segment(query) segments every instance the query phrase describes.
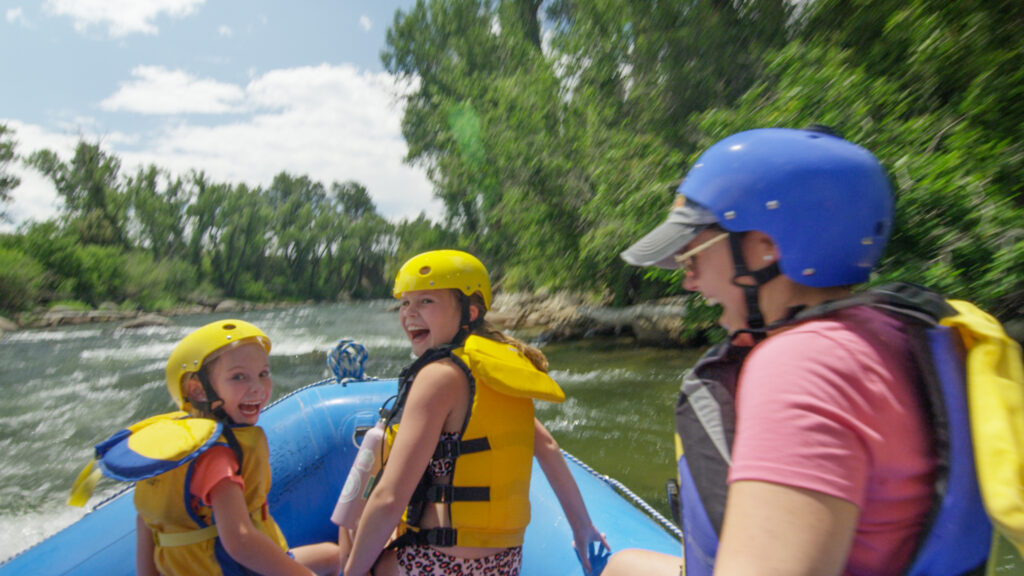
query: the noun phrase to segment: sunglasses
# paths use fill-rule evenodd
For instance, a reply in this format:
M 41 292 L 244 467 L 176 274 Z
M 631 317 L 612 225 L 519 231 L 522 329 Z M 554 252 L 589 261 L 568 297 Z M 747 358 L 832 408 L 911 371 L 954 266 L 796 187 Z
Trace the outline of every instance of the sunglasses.
M 723 232 L 683 253 L 672 256 L 684 275 L 687 270 L 693 270 L 695 257 L 702 252 L 729 236 L 729 232 Z

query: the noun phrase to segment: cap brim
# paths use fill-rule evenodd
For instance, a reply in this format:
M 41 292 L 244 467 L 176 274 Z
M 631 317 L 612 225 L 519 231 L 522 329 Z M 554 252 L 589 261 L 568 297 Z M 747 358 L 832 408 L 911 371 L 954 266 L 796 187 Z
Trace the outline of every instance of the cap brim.
M 691 204 L 674 208 L 670 213 L 668 219 L 620 254 L 621 258 L 629 264 L 637 266 L 654 266 L 666 269 L 678 269 L 679 265 L 672 256 L 693 240 L 702 229 L 717 221 L 709 211 Z

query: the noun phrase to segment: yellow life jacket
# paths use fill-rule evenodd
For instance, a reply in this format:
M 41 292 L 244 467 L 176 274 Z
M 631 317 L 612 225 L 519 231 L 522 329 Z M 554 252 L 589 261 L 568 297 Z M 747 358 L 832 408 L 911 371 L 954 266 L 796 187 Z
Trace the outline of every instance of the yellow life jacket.
M 437 354 L 434 360 L 450 357 L 466 371 L 472 393 L 472 402 L 461 437 L 454 454 L 434 454 L 456 458 L 450 484 L 437 484 L 425 473 L 400 524 L 398 546 L 413 543 L 441 546 L 500 547 L 520 546 L 530 518 L 529 490 L 533 456 L 534 420 L 533 398 L 560 403 L 566 397 L 556 382 L 538 369 L 513 346 L 471 334 L 462 347 Z M 452 526 L 427 529 L 417 527 L 424 503 L 447 503 Z M 401 380 L 400 386 L 409 387 L 424 362 Z M 389 449 L 398 428 L 397 424 L 390 427 L 387 442 Z M 405 396 L 401 391 L 396 412 L 400 413 Z
M 120 431 L 96 446 L 96 459 L 88 465 L 76 481 L 69 504 L 83 505 L 91 492 L 98 471 L 119 480 L 136 482 L 134 501 L 137 512 L 154 534 L 154 562 L 160 574 L 212 574 L 231 573 L 236 563 L 224 550 L 220 543 L 211 508 L 190 495 L 188 485 L 196 458 L 212 446 L 227 444 L 222 424 L 212 419 L 191 417 L 187 412 L 173 412 L 152 417 Z M 243 456 L 241 475 L 245 484 L 243 493 L 254 526 L 266 534 L 284 551 L 289 550 L 285 538 L 266 507 L 266 498 L 271 486 L 271 469 L 265 432 L 257 426 L 240 426 L 231 428 Z
M 154 561 L 160 574 L 221 574 L 221 563 L 229 559 L 223 552 L 217 553 L 218 538 L 211 509 L 189 495 L 187 483 L 191 478 L 192 463 L 136 483 L 135 500 L 136 510 L 154 534 L 155 544 Z M 266 498 L 271 485 L 271 473 L 267 441 L 263 431 L 258 425 L 233 428 L 244 455 L 241 475 L 244 481 L 244 498 L 255 526 L 270 537 L 283 551 L 289 550 L 285 538 L 266 508 Z

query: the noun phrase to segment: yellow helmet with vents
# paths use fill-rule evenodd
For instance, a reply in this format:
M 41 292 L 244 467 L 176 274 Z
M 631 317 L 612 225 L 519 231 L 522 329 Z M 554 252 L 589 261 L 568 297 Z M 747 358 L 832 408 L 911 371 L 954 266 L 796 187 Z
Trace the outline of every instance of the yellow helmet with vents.
M 166 369 L 166 382 L 171 396 L 176 405 L 183 410 L 189 410 L 190 406 L 182 390 L 183 377 L 187 374 L 198 372 L 206 362 L 212 360 L 221 349 L 242 342 L 255 342 L 261 344 L 269 355 L 271 342 L 264 332 L 252 324 L 241 320 L 233 319 L 226 319 L 210 323 L 197 329 L 180 341 L 171 352 Z
M 489 310 L 492 296 L 490 283 L 487 270 L 477 258 L 465 252 L 454 250 L 437 250 L 420 254 L 407 261 L 397 273 L 393 292 L 394 298 L 401 298 L 406 291 L 441 289 L 457 289 L 468 297 L 480 292 L 484 302 L 485 309 Z

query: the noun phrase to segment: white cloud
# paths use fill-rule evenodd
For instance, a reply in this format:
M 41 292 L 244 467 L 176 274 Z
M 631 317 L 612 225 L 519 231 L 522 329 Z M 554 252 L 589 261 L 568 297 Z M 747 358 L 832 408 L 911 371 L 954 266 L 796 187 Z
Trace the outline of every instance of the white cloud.
M 248 119 L 212 126 L 198 126 L 185 123 L 169 126 L 146 151 L 121 155 L 126 164 L 154 164 L 181 173 L 192 168 L 205 170 L 213 180 L 265 185 L 280 171 L 308 176 L 325 184 L 355 180 L 365 185 L 381 214 L 389 218 L 414 217 L 423 210 L 436 219 L 442 211 L 440 202 L 432 198 L 432 188 L 423 170 L 403 164 L 407 149 L 400 128 L 402 110 L 397 104 L 398 88 L 388 74 L 364 72 L 350 65 L 324 65 L 277 70 L 253 79 L 245 89 L 248 108 L 262 111 Z
M 233 36 L 233 32 L 232 28 L 226 25 L 222 25 L 218 27 L 218 34 L 223 37 L 227 37 L 229 38 Z
M 8 23 L 19 25 L 26 28 L 30 28 L 31 24 L 25 16 L 22 7 L 8 8 L 5 13 L 5 18 Z
M 359 20 L 360 26 L 366 31 L 370 31 L 372 27 L 372 21 L 367 15 L 362 15 Z
M 189 15 L 206 0 L 45 0 L 44 9 L 54 15 L 72 17 L 76 31 L 83 32 L 94 25 L 107 27 L 107 33 L 113 37 L 121 37 L 136 33 L 154 35 L 158 33 L 158 29 L 154 22 L 159 16 L 166 14 L 171 17 L 181 18 Z
M 351 179 L 365 185 L 380 213 L 390 219 L 413 218 L 423 211 L 436 220 L 443 212 L 442 203 L 432 197 L 432 187 L 422 169 L 402 163 L 408 149 L 401 134 L 402 111 L 398 97 L 400 89 L 388 74 L 367 72 L 350 65 L 325 65 L 275 70 L 254 78 L 244 87 L 197 79 L 183 73 L 156 68 L 135 72 L 137 93 L 123 87 L 103 104 L 105 108 L 113 104 L 120 110 L 139 111 L 146 98 L 162 98 L 162 104 L 151 104 L 150 110 L 160 107 L 168 114 L 177 114 L 186 107 L 175 108 L 156 92 L 159 86 L 175 95 L 169 100 L 190 98 L 189 92 L 210 83 L 225 97 L 207 97 L 205 101 L 237 111 L 248 111 L 228 117 L 206 116 L 200 126 L 180 117 L 169 118 L 161 130 L 139 134 L 103 133 L 100 127 L 89 125 L 89 130 L 101 135 L 101 146 L 122 160 L 122 173 L 131 174 L 140 166 L 152 164 L 180 175 L 192 169 L 204 171 L 212 181 L 267 186 L 280 171 L 307 176 L 326 185 Z M 69 159 L 79 137 L 48 135 L 37 127 L 10 122 L 19 143 L 18 151 L 24 153 L 44 147 L 53 148 L 63 159 Z M 34 187 L 28 197 L 46 199 L 45 193 Z M 98 138 L 88 134 L 81 136 L 92 143 Z M 46 142 L 47 136 L 61 146 Z
M 100 103 L 101 108 L 110 111 L 125 111 L 143 114 L 182 114 L 186 113 L 209 114 L 220 114 L 238 111 L 245 95 L 243 90 L 237 86 L 207 79 L 199 79 L 179 70 L 169 70 L 159 66 L 140 66 L 132 70 L 133 81 L 123 83 L 117 92 Z

